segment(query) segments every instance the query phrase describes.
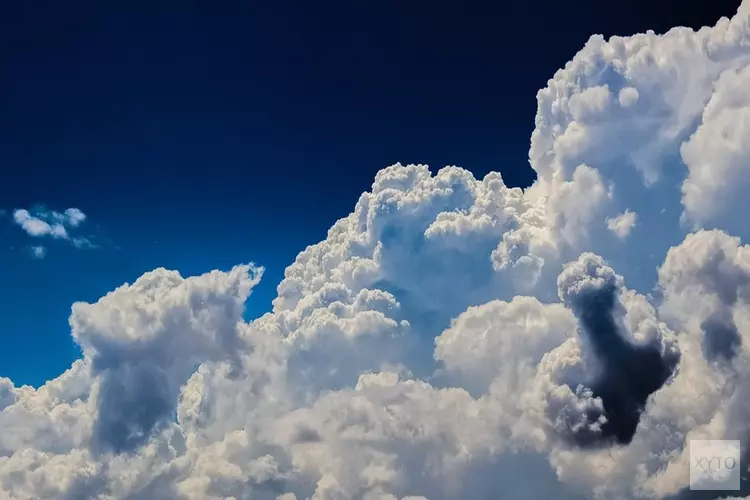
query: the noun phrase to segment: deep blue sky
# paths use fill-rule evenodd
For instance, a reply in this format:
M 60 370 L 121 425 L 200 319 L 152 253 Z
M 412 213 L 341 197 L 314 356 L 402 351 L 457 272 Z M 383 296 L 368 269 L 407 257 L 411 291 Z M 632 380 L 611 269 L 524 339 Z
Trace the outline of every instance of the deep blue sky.
M 10 211 L 40 203 L 55 211 L 77 206 L 90 217 L 83 228 L 105 244 L 98 250 L 79 250 L 61 242 L 50 243 L 47 258 L 36 261 L 20 249 L 31 240 L 6 218 L 0 224 L 0 376 L 36 385 L 64 370 L 77 355 L 66 324 L 72 301 L 93 299 L 159 265 L 193 274 L 253 260 L 267 267 L 267 275 L 248 305 L 251 316 L 268 309 L 284 269 L 305 246 L 319 241 L 333 222 L 350 211 L 361 192 L 368 189 L 377 170 L 398 161 L 428 163 L 434 168 L 456 163 L 480 176 L 499 169 L 510 185 L 526 185 L 533 179 L 527 157 L 538 89 L 579 50 L 592 33 L 625 35 L 652 29 L 660 33 L 677 24 L 698 27 L 734 13 L 740 1 L 640 0 L 616 4 L 599 0 L 467 3 L 463 2 L 366 1 L 328 2 L 151 1 L 103 2 L 23 0 L 1 3 L 0 13 L 0 208 Z

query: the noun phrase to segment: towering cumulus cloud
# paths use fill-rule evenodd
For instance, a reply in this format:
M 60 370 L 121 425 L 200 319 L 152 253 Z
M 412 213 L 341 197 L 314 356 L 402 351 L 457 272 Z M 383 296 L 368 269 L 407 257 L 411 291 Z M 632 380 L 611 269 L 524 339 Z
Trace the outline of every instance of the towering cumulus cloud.
M 695 32 L 684 28 L 605 40 L 596 35 L 538 94 L 537 126 L 531 138 L 530 161 L 539 178 L 528 190 L 506 188 L 499 172 L 478 180 L 465 170 L 449 166 L 433 174 L 424 166 L 391 166 L 378 173 L 370 191 L 361 195 L 351 214 L 333 224 L 326 239 L 305 249 L 287 269 L 270 313 L 246 323 L 242 308 L 263 270 L 250 264 L 189 278 L 160 268 L 90 304 L 73 304 L 70 331 L 84 354 L 69 370 L 40 388 L 20 387 L 0 377 L 0 497 L 11 499 L 260 499 L 283 500 L 394 499 L 644 499 L 721 498 L 720 492 L 688 491 L 688 441 L 692 439 L 750 439 L 750 235 L 745 216 L 750 182 L 750 2 L 745 1 L 735 16 Z M 744 482 L 736 497 L 750 495 L 750 484 Z

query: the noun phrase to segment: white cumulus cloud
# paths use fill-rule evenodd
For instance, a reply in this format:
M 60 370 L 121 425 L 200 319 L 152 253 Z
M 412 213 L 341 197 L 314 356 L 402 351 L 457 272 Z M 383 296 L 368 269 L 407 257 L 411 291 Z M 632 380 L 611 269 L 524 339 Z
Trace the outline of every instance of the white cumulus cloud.
M 750 234 L 741 193 L 750 168 L 750 152 L 742 138 L 747 100 L 743 85 L 750 67 L 750 4 L 746 0 L 734 17 L 697 31 L 684 28 L 605 40 L 597 35 L 541 90 L 529 157 L 539 179 L 528 189 L 507 188 L 498 172 L 477 180 L 468 170 L 450 166 L 433 173 L 425 165 L 393 165 L 379 172 L 350 214 L 334 223 L 324 240 L 306 248 L 286 270 L 271 312 L 246 323 L 243 304 L 263 273 L 252 264 L 190 277 L 159 268 L 91 303 L 73 304 L 69 327 L 84 356 L 66 372 L 36 389 L 0 377 L 0 497 L 12 499 L 247 499 L 274 500 L 515 498 L 520 499 L 667 499 L 748 497 L 750 484 L 745 478 L 740 492 L 692 492 L 687 488 L 689 439 L 750 439 Z M 13 217 L 31 236 L 55 236 L 84 222 L 83 214 L 71 211 L 46 217 L 21 210 Z

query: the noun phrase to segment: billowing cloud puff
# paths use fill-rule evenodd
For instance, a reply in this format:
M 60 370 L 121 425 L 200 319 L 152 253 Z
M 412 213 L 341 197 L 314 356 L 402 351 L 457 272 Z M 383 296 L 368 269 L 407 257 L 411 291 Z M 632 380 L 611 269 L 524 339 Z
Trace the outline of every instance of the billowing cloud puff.
M 148 439 L 151 432 L 175 411 L 181 386 L 186 383 L 195 366 L 213 359 L 236 361 L 239 370 L 237 354 L 247 347 L 240 330 L 243 306 L 252 288 L 259 280 L 263 270 L 241 265 L 227 273 L 213 272 L 198 278 L 182 279 L 177 273 L 159 269 L 144 275 L 132 285 L 124 285 L 92 305 L 81 303 L 74 304 L 70 322 L 74 338 L 82 348 L 95 380 L 91 393 L 96 399 L 92 445 L 94 449 L 110 448 L 116 451 L 129 450 Z
M 396 165 L 383 169 L 349 215 L 336 222 L 323 240 L 300 253 L 279 285 L 272 311 L 252 321 L 243 321 L 243 305 L 263 270 L 251 264 L 188 278 L 160 268 L 90 304 L 74 304 L 69 326 L 84 355 L 67 372 L 39 388 L 19 387 L 0 377 L 0 493 L 8 499 L 268 499 L 273 500 L 517 498 L 612 499 L 747 497 L 750 487 L 745 478 L 740 492 L 691 492 L 688 488 L 688 442 L 692 439 L 750 439 L 750 230 L 743 222 L 750 153 L 746 143 L 750 57 L 750 3 L 744 2 L 736 16 L 695 32 L 685 28 L 609 39 L 596 36 L 538 93 L 538 109 L 529 158 L 539 177 L 529 189 L 507 188 L 498 172 L 479 180 L 466 170 L 450 166 L 433 173 L 424 165 Z M 30 233 L 56 234 L 23 212 L 14 216 Z M 85 217 L 66 212 L 67 226 L 76 227 Z M 53 229 L 57 222 L 36 217 Z

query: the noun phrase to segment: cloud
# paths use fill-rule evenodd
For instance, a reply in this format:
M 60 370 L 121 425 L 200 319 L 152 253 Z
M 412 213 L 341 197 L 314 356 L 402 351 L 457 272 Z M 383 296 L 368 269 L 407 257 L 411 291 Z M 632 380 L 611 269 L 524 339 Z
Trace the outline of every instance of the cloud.
M 586 252 L 575 262 L 567 264 L 558 279 L 559 294 L 564 304 L 571 309 L 578 319 L 584 347 L 591 350 L 591 358 L 597 362 L 597 373 L 589 380 L 577 381 L 576 390 L 587 398 L 585 415 L 576 416 L 575 426 L 571 426 L 573 441 L 584 446 L 604 442 L 627 444 L 632 440 L 649 396 L 662 387 L 673 374 L 679 360 L 679 350 L 662 334 L 650 338 L 648 342 L 633 342 L 621 324 L 625 311 L 618 297 L 623 281 L 599 257 Z
M 95 248 L 96 246 L 86 237 L 72 235 L 70 230 L 78 228 L 88 217 L 78 208 L 69 208 L 61 212 L 39 209 L 32 212 L 25 209 L 17 209 L 13 211 L 13 221 L 29 236 L 36 238 L 49 237 L 68 241 L 77 248 Z M 41 245 L 35 245 L 30 247 L 31 254 L 34 258 L 41 259 L 47 254 L 47 248 Z
M 74 227 L 78 227 L 81 223 L 85 221 L 87 217 L 83 212 L 76 208 L 70 208 L 66 209 L 64 213 L 65 219 L 70 226 Z
M 750 65 L 725 70 L 715 83 L 715 89 L 702 114 L 700 126 L 681 147 L 680 152 L 689 173 L 682 186 L 682 190 L 685 219 L 695 225 L 707 223 L 717 223 L 734 230 L 739 221 L 733 216 L 737 211 L 748 207 L 744 194 L 750 185 L 750 176 L 747 172 L 747 160 L 750 155 L 750 146 L 744 138 L 750 133 L 750 97 L 745 90 L 750 83 Z
M 32 215 L 28 210 L 22 209 L 18 209 L 13 212 L 14 221 L 30 236 L 37 237 L 50 236 L 54 238 L 68 239 L 68 234 L 64 224 L 65 220 L 62 215 L 56 212 L 52 212 L 51 215 L 45 213 L 36 215 Z M 46 220 L 48 218 L 57 222 L 50 223 Z
M 606 219 L 608 229 L 617 235 L 618 237 L 623 239 L 627 237 L 635 226 L 637 222 L 637 214 L 626 209 L 624 212 L 614 217 Z
M 243 304 L 262 274 L 262 268 L 240 266 L 227 273 L 212 273 L 199 278 L 182 279 L 177 273 L 159 269 L 143 276 L 132 285 L 124 285 L 95 304 L 75 303 L 70 320 L 73 335 L 91 364 L 91 372 L 97 381 L 93 388 L 97 407 L 93 423 L 92 445 L 94 449 L 107 448 L 117 451 L 129 450 L 147 440 L 153 430 L 176 410 L 180 387 L 186 383 L 194 366 L 212 359 L 230 360 L 245 346 L 238 327 L 242 317 Z
M 263 271 L 252 264 L 190 277 L 159 268 L 89 304 L 73 304 L 69 326 L 84 355 L 68 371 L 39 388 L 21 387 L 0 378 L 0 490 L 7 498 L 206 499 L 411 499 L 496 498 L 498 491 L 520 500 L 615 498 L 722 498 L 721 492 L 694 493 L 687 490 L 689 439 L 747 439 L 750 434 L 750 238 L 740 194 L 748 158 L 741 136 L 746 100 L 741 90 L 750 62 L 750 3 L 744 2 L 736 16 L 695 32 L 684 28 L 609 39 L 596 36 L 541 90 L 529 157 L 539 179 L 527 190 L 506 187 L 499 172 L 478 179 L 462 168 L 447 167 L 433 173 L 423 165 L 395 165 L 381 170 L 349 215 L 334 223 L 324 240 L 306 248 L 286 270 L 271 312 L 246 323 L 243 306 Z M 53 236 L 56 223 L 67 232 L 85 220 L 68 212 L 47 216 L 17 210 L 14 219 L 31 234 Z M 749 483 L 738 494 L 750 495 Z
M 40 237 L 49 236 L 55 238 L 66 239 L 70 238 L 67 228 L 75 228 L 81 225 L 85 221 L 87 217 L 83 212 L 76 208 L 70 208 L 62 212 L 38 210 L 33 213 L 25 209 L 17 209 L 13 211 L 13 218 L 16 224 L 20 226 L 29 236 L 36 237 Z
M 46 247 L 45 247 L 41 245 L 35 245 L 28 248 L 32 256 L 37 259 L 43 259 L 46 255 L 47 251 Z

